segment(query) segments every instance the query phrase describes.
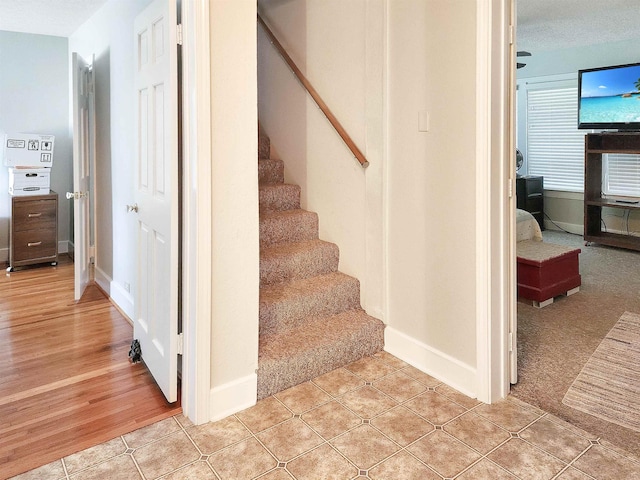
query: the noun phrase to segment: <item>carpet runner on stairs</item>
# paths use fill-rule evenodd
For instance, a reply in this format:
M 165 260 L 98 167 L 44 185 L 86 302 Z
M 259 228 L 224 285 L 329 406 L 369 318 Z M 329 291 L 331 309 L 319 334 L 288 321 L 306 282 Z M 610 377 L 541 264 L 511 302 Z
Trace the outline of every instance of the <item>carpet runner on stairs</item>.
M 384 323 L 366 314 L 360 304 L 360 285 L 358 280 L 338 271 L 339 255 L 338 245 L 318 239 L 318 214 L 300 209 L 300 186 L 284 184 L 284 165 L 282 161 L 270 158 L 270 143 L 268 137 L 259 135 L 260 264 L 260 329 L 258 383 L 258 400 L 382 350 L 384 343 Z

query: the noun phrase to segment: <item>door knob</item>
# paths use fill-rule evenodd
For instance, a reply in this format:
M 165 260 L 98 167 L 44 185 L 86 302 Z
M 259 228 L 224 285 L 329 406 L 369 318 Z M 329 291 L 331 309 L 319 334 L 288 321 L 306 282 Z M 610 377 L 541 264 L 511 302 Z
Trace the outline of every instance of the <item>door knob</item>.
M 137 203 L 132 204 L 134 205 L 126 205 L 127 211 L 128 212 L 132 212 L 132 211 L 137 213 L 138 211 L 138 207 Z
M 87 192 L 66 192 L 66 199 L 78 199 L 87 197 Z

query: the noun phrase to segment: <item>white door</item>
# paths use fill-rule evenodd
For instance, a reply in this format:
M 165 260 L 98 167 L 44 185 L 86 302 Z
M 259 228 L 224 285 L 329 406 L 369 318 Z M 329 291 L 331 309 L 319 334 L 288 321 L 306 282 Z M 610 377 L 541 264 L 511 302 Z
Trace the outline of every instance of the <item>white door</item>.
M 135 66 L 136 137 L 135 160 L 136 165 L 135 202 L 133 210 L 137 212 L 138 260 L 138 274 L 135 301 L 134 337 L 140 341 L 142 358 L 169 402 L 177 401 L 178 295 L 178 186 L 177 94 L 176 0 L 155 0 L 137 17 L 134 24 Z
M 92 66 L 75 52 L 72 55 L 73 100 L 73 193 L 67 193 L 67 199 L 73 199 L 74 225 L 74 299 L 79 301 L 90 279 L 89 232 L 89 188 L 90 166 L 92 161 L 94 145 L 93 134 L 95 114 L 94 89 Z

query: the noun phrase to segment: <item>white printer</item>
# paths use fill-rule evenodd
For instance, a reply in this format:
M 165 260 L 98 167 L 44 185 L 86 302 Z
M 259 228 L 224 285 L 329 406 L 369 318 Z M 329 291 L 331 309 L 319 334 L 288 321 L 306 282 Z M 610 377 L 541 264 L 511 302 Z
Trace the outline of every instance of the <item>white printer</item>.
M 0 152 L 5 166 L 9 167 L 9 193 L 15 196 L 50 194 L 50 173 L 53 162 L 53 158 L 55 138 L 53 135 L 29 134 L 0 134 L 2 145 Z

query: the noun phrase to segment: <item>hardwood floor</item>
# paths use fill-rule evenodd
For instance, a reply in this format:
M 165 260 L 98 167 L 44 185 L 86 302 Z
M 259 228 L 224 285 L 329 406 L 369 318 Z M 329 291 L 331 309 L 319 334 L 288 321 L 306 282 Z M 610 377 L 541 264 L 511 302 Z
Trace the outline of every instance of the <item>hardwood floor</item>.
M 0 478 L 7 478 L 176 414 L 181 411 L 180 402 L 168 405 L 144 364 L 130 364 L 128 354 L 133 332 L 130 324 L 95 285 L 89 286 L 82 299 L 76 303 L 73 299 L 73 263 L 65 256 L 56 267 L 47 266 L 24 269 L 0 276 Z

